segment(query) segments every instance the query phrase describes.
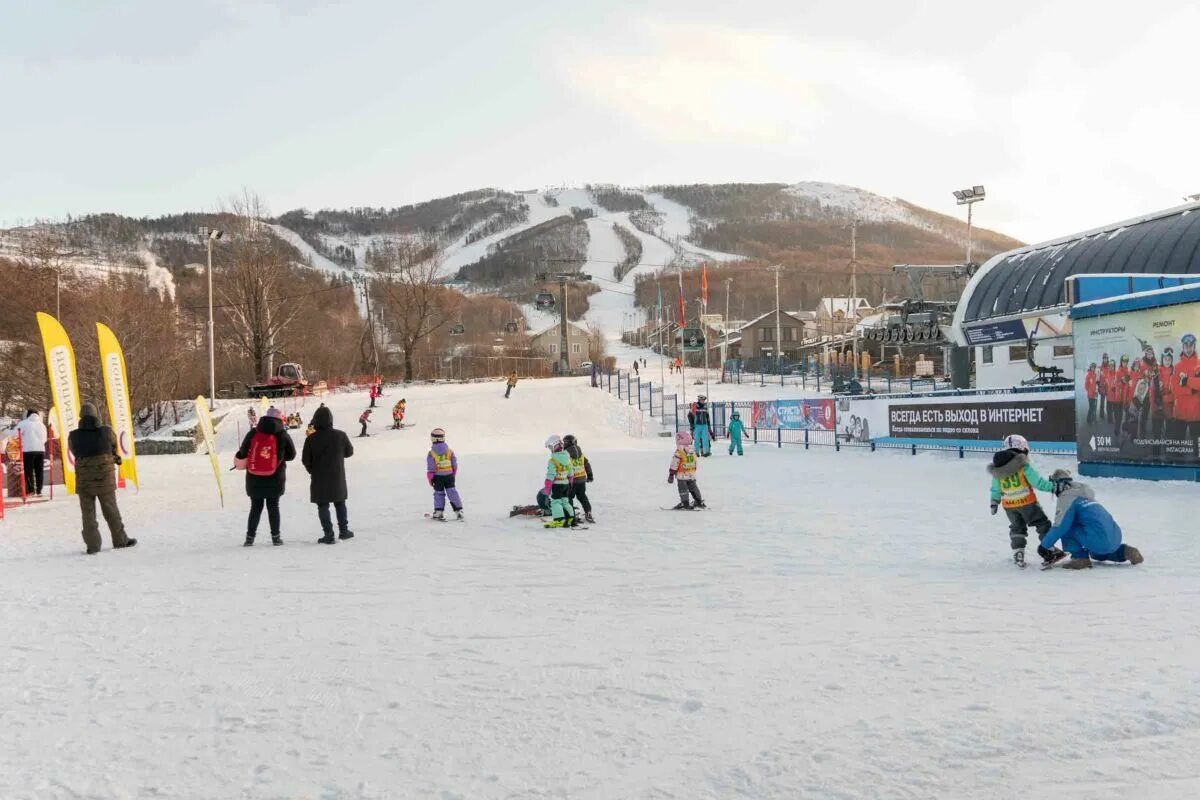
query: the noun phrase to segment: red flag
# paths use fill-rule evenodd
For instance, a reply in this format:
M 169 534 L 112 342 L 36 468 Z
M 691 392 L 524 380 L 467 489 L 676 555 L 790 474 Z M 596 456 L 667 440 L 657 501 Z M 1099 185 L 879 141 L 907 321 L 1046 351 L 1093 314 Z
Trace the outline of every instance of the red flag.
M 682 271 L 680 271 L 678 275 L 679 281 L 679 323 L 680 327 L 684 327 L 686 324 L 686 309 L 683 291 Z
M 706 265 L 702 265 L 702 271 L 700 287 L 701 289 L 701 300 L 703 305 L 707 308 L 708 294 L 708 282 Z

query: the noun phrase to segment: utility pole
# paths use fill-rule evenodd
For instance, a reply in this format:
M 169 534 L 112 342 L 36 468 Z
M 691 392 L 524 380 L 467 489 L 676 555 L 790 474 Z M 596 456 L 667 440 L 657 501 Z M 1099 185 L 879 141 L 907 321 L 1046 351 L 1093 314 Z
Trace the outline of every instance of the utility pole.
M 776 325 L 776 332 L 775 351 L 776 369 L 777 373 L 781 373 L 781 311 L 780 298 L 779 275 L 782 269 L 782 265 L 773 265 L 767 269 L 775 273 Z
M 858 223 L 858 219 L 852 219 L 850 226 L 851 230 L 852 248 L 851 262 L 852 272 L 852 297 L 851 302 L 854 306 L 853 311 L 852 329 L 853 365 L 853 375 L 856 380 L 859 376 L 858 312 L 857 280 L 856 234 Z
M 568 375 L 570 371 L 569 360 L 569 343 L 567 313 L 567 276 L 559 274 L 558 278 L 560 293 L 560 375 Z
M 368 334 L 370 339 L 373 368 L 373 375 L 379 374 L 379 360 L 376 342 L 374 322 L 374 318 L 371 310 L 369 281 L 365 273 L 361 278 L 361 284 L 363 293 L 368 324 Z
M 686 379 L 685 375 L 686 367 L 685 340 L 686 316 L 686 304 L 681 309 L 681 313 L 684 317 L 679 320 L 680 338 L 679 352 L 681 385 L 681 392 L 680 396 L 686 407 Z M 677 271 L 679 286 L 679 296 L 682 304 L 683 292 L 682 269 L 680 266 Z
M 725 279 L 726 289 L 726 301 L 722 351 L 722 382 L 724 382 L 726 365 L 728 358 L 729 328 L 730 302 L 730 298 L 732 279 L 730 276 Z
M 207 319 L 210 381 L 210 391 L 209 402 L 210 406 L 215 405 L 215 345 L 213 295 L 213 243 L 223 237 L 223 231 L 206 227 L 199 227 L 198 234 L 206 239 L 207 260 L 208 321 Z

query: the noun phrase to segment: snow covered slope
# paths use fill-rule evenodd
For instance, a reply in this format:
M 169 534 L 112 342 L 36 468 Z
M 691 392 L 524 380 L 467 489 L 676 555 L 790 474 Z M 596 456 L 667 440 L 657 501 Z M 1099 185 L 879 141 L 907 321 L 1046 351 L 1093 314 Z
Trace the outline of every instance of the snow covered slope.
M 896 222 L 928 230 L 932 229 L 930 225 L 899 202 L 856 187 L 838 184 L 808 181 L 790 185 L 785 191 L 792 196 L 817 202 L 823 211 L 839 216 L 854 217 L 865 222 Z
M 1078 573 L 1013 569 L 1004 522 L 988 516 L 982 462 L 945 456 L 749 447 L 743 459 L 717 452 L 699 466 L 708 512 L 660 512 L 677 498 L 665 479 L 671 444 L 629 435 L 628 407 L 578 380 L 522 381 L 507 402 L 500 383 L 388 388 L 383 406 L 404 394 L 414 428 L 360 439 L 347 466 L 354 540 L 322 547 L 303 469 L 293 463 L 283 510 L 285 547 L 241 548 L 246 503 L 239 475 L 225 473 L 227 509 L 219 510 L 204 455 L 142 458 L 143 489 L 119 494 L 136 549 L 81 556 L 77 505 L 66 499 L 11 512 L 1 524 L 0 708 L 7 737 L 0 754 L 0 796 L 7 798 L 550 798 L 1047 798 L 1191 798 L 1199 794 L 1200 698 L 1196 685 L 1200 548 L 1179 485 L 1100 480 L 1093 485 L 1148 561 Z M 506 515 L 511 504 L 531 502 L 546 468 L 542 442 L 550 432 L 577 433 L 597 473 L 589 488 L 600 523 L 586 532 L 558 533 Z M 431 502 L 423 462 L 432 426 L 445 426 L 458 457 L 468 522 L 439 524 L 421 519 Z M 361 395 L 331 397 L 337 423 L 348 428 L 367 400 Z M 1043 473 L 1068 462 L 1041 458 Z

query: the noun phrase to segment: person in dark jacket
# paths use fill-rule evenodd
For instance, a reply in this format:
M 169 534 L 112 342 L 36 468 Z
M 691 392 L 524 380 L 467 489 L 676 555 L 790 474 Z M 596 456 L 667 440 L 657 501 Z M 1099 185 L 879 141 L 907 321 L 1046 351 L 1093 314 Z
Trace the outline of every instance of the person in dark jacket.
M 273 545 L 281 545 L 279 498 L 285 493 L 286 477 L 286 463 L 295 459 L 296 450 L 283 422 L 282 413 L 272 406 L 258 422 L 256 428 L 248 432 L 236 454 L 236 459 L 245 461 L 249 458 L 252 440 L 257 432 L 276 437 L 277 467 L 272 475 L 256 475 L 247 470 L 246 481 L 246 492 L 251 501 L 244 546 L 253 546 L 262 512 L 266 507 Z
M 80 409 L 79 427 L 68 435 L 68 448 L 74 459 L 75 469 L 75 489 L 80 502 L 83 526 L 82 535 L 89 555 L 99 553 L 102 542 L 96 517 L 95 504 L 99 499 L 101 510 L 109 529 L 114 550 L 135 546 L 138 540 L 127 536 L 116 500 L 116 483 L 114 467 L 121 464 L 116 437 L 111 427 L 101 425 L 95 406 L 85 402 Z
M 302 463 L 310 476 L 310 501 L 318 506 L 318 516 L 324 535 L 318 542 L 326 544 L 336 544 L 329 507 L 333 503 L 338 525 L 338 539 L 346 540 L 352 538 L 354 534 L 349 528 L 346 504 L 348 494 L 344 462 L 354 454 L 353 447 L 344 431 L 333 428 L 333 419 L 331 410 L 323 405 L 316 410 L 311 421 L 315 432 L 307 438 L 302 449 Z

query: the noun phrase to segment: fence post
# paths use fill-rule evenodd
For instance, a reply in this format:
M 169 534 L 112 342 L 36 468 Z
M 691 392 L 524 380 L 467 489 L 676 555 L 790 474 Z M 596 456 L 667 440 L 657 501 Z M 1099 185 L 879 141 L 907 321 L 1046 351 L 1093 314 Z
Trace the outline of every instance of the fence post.
M 782 449 L 782 428 L 777 428 L 777 444 L 778 448 Z
M 964 448 L 961 444 L 959 447 L 959 453 L 960 459 L 966 458 L 965 457 L 965 452 Z
M 753 434 L 753 440 L 756 445 L 758 442 L 758 431 L 757 427 L 753 427 L 755 428 L 752 428 Z
M 873 439 L 870 443 L 870 447 L 872 453 L 876 451 L 876 443 Z
M 836 430 L 835 433 L 834 440 L 835 448 L 835 452 L 840 452 L 840 441 L 837 437 Z
M 914 442 L 911 446 L 911 453 L 914 457 L 917 453 L 917 447 L 915 443 Z
M 804 444 L 805 450 L 808 450 L 810 445 L 809 436 L 809 430 L 805 428 L 804 433 Z

